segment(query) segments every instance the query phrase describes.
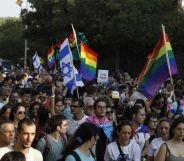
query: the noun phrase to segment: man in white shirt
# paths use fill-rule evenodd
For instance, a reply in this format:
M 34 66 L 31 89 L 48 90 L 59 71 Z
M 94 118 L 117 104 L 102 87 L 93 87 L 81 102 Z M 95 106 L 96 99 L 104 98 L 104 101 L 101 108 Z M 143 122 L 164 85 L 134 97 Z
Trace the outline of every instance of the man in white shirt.
M 37 150 L 32 148 L 31 145 L 34 139 L 36 130 L 36 126 L 34 122 L 29 118 L 24 118 L 19 122 L 17 130 L 17 136 L 16 141 L 14 145 L 10 145 L 2 148 L 0 148 L 0 157 L 1 159 L 3 155 L 10 151 L 19 151 L 23 153 L 26 157 L 26 161 L 43 161 L 42 153 Z
M 88 116 L 87 117 L 84 113 L 84 104 L 83 100 L 75 98 L 73 98 L 72 101 L 71 107 L 71 111 L 73 115 L 73 117 L 72 118 L 68 120 L 68 135 L 71 136 L 72 136 L 77 129 L 81 124 L 85 122 L 85 121 Z
M 0 121 L 0 148 L 5 147 L 9 145 L 14 142 L 15 135 L 15 131 L 14 126 L 10 121 Z

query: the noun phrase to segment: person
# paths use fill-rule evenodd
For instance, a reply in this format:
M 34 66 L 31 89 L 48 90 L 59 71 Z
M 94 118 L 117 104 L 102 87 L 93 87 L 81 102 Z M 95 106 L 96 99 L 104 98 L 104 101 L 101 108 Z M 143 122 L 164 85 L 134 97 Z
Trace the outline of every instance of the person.
M 17 136 L 16 141 L 14 145 L 10 145 L 2 148 L 0 148 L 0 159 L 6 153 L 12 151 L 18 151 L 23 152 L 26 157 L 26 161 L 43 161 L 43 158 L 41 153 L 37 150 L 32 148 L 31 145 L 35 136 L 36 126 L 34 122 L 34 121 L 29 118 L 25 118 L 19 121 L 17 131 Z
M 32 89 L 28 88 L 23 88 L 21 94 L 21 98 L 23 106 L 26 108 L 26 114 L 28 110 L 28 108 L 32 98 L 31 95 Z
M 77 161 L 77 157 L 82 161 L 95 161 L 94 154 L 92 151 L 93 147 L 95 146 L 98 139 L 98 128 L 94 125 L 90 123 L 84 122 L 86 123 L 81 124 L 74 134 L 69 143 L 66 147 L 64 151 L 64 156 L 66 156 L 66 157 L 65 161 Z
M 123 84 L 119 86 L 120 99 L 119 100 L 119 105 L 123 107 L 126 105 L 129 100 L 129 88 L 127 84 Z
M 112 137 L 111 136 L 113 129 L 112 125 L 109 120 L 108 120 L 106 116 L 107 104 L 104 98 L 99 98 L 95 101 L 94 106 L 94 114 L 96 115 L 90 116 L 86 119 L 86 122 L 89 122 L 97 126 L 99 130 L 99 138 L 97 142 L 96 149 L 96 155 L 97 161 L 102 161 L 104 159 L 104 155 L 107 144 L 112 141 Z
M 156 129 L 157 131 L 158 120 L 156 115 L 149 113 L 149 115 L 148 113 L 144 122 L 144 126 L 145 124 L 148 128 L 148 131 L 150 135 L 149 142 L 149 143 L 154 139 L 157 137 L 157 133 Z
M 163 117 L 166 117 L 167 113 L 167 106 L 166 108 L 167 104 L 167 101 L 165 95 L 164 95 L 160 93 L 158 93 L 153 99 L 151 104 L 150 105 L 151 109 L 151 113 L 155 114 L 159 120 L 160 119 Z
M 175 90 L 175 101 L 171 103 L 170 102 L 167 106 L 168 112 L 168 117 L 171 118 L 176 114 L 182 114 L 184 117 L 184 101 L 182 100 L 183 98 L 182 91 L 180 90 Z
M 114 128 L 116 125 L 115 114 L 113 109 L 111 108 L 113 107 L 107 106 L 106 116 L 113 126 Z
M 51 101 L 51 107 L 52 105 L 51 110 L 52 115 L 62 114 L 64 109 L 62 98 L 61 96 L 56 96 L 58 97 L 50 97 L 52 98 Z
M 92 97 L 88 97 L 84 99 L 84 105 L 85 103 L 84 108 L 84 112 L 87 116 L 91 116 L 94 115 L 94 99 Z
M 39 95 L 38 93 L 39 97 L 40 103 L 42 103 L 45 108 L 49 109 L 50 105 L 51 101 L 50 103 L 49 95 L 47 94 L 47 90 L 45 89 L 41 90 L 39 90 Z M 46 87 L 45 86 L 45 88 L 46 88 Z
M 14 125 L 15 129 L 16 130 L 18 126 L 18 122 L 24 118 L 25 116 L 26 110 L 23 104 L 21 103 L 17 103 L 12 109 L 10 115 L 10 121 L 12 121 Z
M 0 161 L 26 161 L 26 157 L 25 156 L 22 152 L 16 151 L 11 151 L 7 153 L 1 158 L 1 160 Z
M 32 144 L 32 147 L 35 148 L 40 138 L 41 138 L 45 136 L 50 133 L 49 122 L 49 113 L 48 109 L 44 108 L 46 107 L 41 106 L 38 111 L 38 119 L 36 131 L 35 137 Z
M 9 116 L 10 118 L 11 109 L 12 107 L 8 104 L 4 105 L 0 110 L 0 120 L 9 120 L 10 119 Z
M 67 119 L 65 116 L 61 115 L 56 115 L 52 116 L 49 122 L 51 133 L 46 135 L 46 136 L 41 138 L 38 142 L 36 146 L 36 149 L 40 151 L 42 154 L 44 158 L 44 161 L 56 161 L 61 158 L 62 158 L 62 154 L 66 141 L 66 137 L 65 135 L 67 131 L 68 127 Z
M 167 118 L 163 118 L 159 120 L 158 128 L 158 132 L 160 137 L 156 138 L 153 140 L 152 141 L 149 146 L 148 148 L 147 159 L 146 161 L 154 161 L 155 158 L 158 151 L 160 147 L 164 142 L 168 141 L 169 137 L 169 133 L 171 121 Z
M 144 157 L 147 153 L 147 149 L 149 144 L 149 140 L 150 136 L 148 132 L 148 127 L 147 127 L 143 124 L 146 117 L 145 108 L 145 107 L 138 105 L 134 105 L 134 106 L 129 108 L 125 113 L 125 116 L 128 116 L 129 120 L 132 121 L 132 128 L 133 140 L 139 145 L 142 152 L 142 156 Z
M 83 123 L 84 123 L 87 117 L 83 112 L 84 103 L 83 100 L 75 98 L 74 99 L 73 97 L 72 102 L 71 108 L 73 116 L 71 119 L 68 119 L 68 135 L 71 136 L 72 136 L 78 127 Z
M 183 154 L 184 144 L 183 140 L 184 138 L 184 117 L 180 117 L 180 118 L 174 120 L 172 124 L 171 125 L 170 133 L 171 135 L 171 139 L 165 143 L 161 145 L 161 146 L 156 156 L 156 161 L 183 161 L 184 159 L 184 152 Z
M 64 98 L 64 102 L 63 100 L 64 104 L 64 108 L 63 113 L 68 119 L 72 118 L 71 107 L 72 99 L 70 98 Z
M 9 97 L 9 101 L 8 104 L 12 106 L 13 106 L 18 103 L 18 102 L 20 98 L 19 94 L 17 90 L 13 90 L 10 95 Z
M 5 147 L 13 143 L 14 142 L 15 134 L 14 125 L 9 121 L 0 121 L 0 147 Z
M 131 123 L 128 121 L 121 121 L 113 131 L 113 138 L 115 141 L 109 144 L 106 149 L 104 157 L 104 161 L 140 161 L 141 159 L 141 151 L 139 145 L 132 140 L 131 139 Z
M 29 112 L 29 116 L 34 122 L 35 120 L 36 126 L 38 123 L 38 113 L 39 109 L 43 107 L 44 106 L 40 103 L 36 101 L 34 102 L 33 102 L 29 105 L 29 109 L 28 114 Z

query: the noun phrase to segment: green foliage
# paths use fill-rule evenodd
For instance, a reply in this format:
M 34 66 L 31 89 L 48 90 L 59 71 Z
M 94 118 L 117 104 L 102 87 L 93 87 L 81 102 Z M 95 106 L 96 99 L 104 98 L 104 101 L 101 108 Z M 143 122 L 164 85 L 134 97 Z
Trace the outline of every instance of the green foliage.
M 24 46 L 23 29 L 23 25 L 20 19 L 11 18 L 6 19 L 2 18 L 0 20 L 0 52 L 1 58 L 3 58 L 13 60 L 17 62 L 19 62 L 24 55 Z

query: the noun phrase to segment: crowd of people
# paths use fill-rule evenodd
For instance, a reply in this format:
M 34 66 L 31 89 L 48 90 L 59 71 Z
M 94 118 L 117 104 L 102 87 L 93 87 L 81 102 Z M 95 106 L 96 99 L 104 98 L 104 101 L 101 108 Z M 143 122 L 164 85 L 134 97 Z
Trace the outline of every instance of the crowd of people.
M 63 83 L 63 77 L 59 72 L 49 73 L 46 69 L 42 69 L 40 73 L 36 70 L 31 71 L 29 67 L 22 69 L 16 69 L 6 72 L 0 67 L 0 161 L 184 161 L 184 81 L 180 78 L 175 78 L 173 85 L 169 79 L 164 82 L 160 89 L 150 101 L 144 98 L 137 90 L 137 80 L 130 77 L 127 72 L 115 74 L 109 77 L 108 83 L 97 83 L 96 80 L 84 82 L 84 87 L 80 87 L 75 90 L 73 96 Z

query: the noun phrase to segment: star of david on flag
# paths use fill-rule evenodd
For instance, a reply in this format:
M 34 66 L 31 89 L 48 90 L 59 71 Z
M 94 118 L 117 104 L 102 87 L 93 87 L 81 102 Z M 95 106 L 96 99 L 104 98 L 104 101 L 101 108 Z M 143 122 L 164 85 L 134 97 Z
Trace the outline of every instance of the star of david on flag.
M 70 78 L 71 76 L 71 72 L 73 71 L 71 65 L 70 67 L 70 63 L 66 63 L 62 62 L 61 69 L 61 71 L 64 78 L 65 76 Z
M 71 93 L 72 95 L 73 93 L 73 92 L 77 86 L 84 86 L 84 85 L 79 74 L 77 70 L 73 64 L 73 59 L 72 54 L 69 43 L 67 37 L 63 43 L 62 43 L 58 57 L 60 61 L 61 72 L 63 76 L 63 84 L 68 88 Z

